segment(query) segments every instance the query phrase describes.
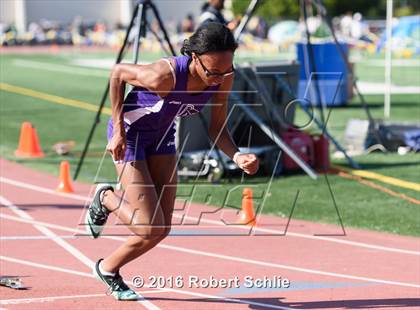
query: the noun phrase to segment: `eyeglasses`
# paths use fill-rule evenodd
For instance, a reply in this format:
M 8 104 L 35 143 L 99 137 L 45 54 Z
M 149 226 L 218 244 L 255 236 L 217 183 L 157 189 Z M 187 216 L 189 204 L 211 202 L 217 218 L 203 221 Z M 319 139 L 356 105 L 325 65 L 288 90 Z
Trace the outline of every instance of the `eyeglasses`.
M 233 74 L 235 71 L 234 67 L 232 65 L 232 69 L 230 71 L 223 73 L 214 73 L 208 70 L 202 62 L 199 56 L 197 55 L 199 62 L 203 69 L 205 73 L 207 78 L 219 78 L 223 77 L 224 78 Z

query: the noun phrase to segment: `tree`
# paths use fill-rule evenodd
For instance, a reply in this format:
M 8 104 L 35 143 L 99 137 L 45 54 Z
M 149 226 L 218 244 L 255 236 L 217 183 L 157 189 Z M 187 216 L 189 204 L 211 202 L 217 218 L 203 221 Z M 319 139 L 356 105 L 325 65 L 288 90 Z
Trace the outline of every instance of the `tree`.
M 327 9 L 330 16 L 338 16 L 350 12 L 354 13 L 359 12 L 367 17 L 374 17 L 385 16 L 386 12 L 386 0 L 354 0 L 348 1 L 326 0 L 322 1 Z
M 279 17 L 293 18 L 295 19 L 299 17 L 299 0 L 260 0 L 261 2 L 257 10 L 257 15 L 262 17 L 269 21 L 279 19 Z M 232 8 L 235 15 L 243 15 L 251 2 L 247 0 L 232 0 Z
M 350 12 L 354 13 L 359 12 L 364 16 L 369 18 L 384 18 L 386 14 L 386 0 L 353 0 L 349 1 L 345 0 L 323 0 L 321 1 L 325 6 L 330 16 L 338 16 Z M 256 14 L 264 18 L 268 21 L 274 22 L 281 18 L 290 18 L 297 19 L 300 15 L 300 10 L 299 6 L 300 0 L 260 0 L 261 2 Z M 396 9 L 404 8 L 404 11 L 413 14 L 419 14 L 420 8 L 420 0 L 400 0 L 395 2 Z M 243 15 L 251 1 L 249 0 L 232 0 L 232 8 L 235 15 Z

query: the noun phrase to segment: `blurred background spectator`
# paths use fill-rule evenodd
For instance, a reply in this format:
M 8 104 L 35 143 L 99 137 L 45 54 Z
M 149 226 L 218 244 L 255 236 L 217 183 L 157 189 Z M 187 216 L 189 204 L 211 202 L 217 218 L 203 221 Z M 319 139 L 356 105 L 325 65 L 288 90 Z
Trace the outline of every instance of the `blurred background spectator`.
M 190 33 L 194 31 L 195 27 L 194 17 L 193 14 L 189 13 L 178 25 L 178 33 Z
M 11 6 L 12 1 L 7 2 L 0 1 L 0 46 L 25 45 L 48 45 L 102 46 L 119 47 L 122 43 L 135 1 L 128 0 L 112 1 L 106 3 L 101 12 L 97 12 L 95 4 L 83 11 L 73 9 L 72 3 L 62 0 L 56 0 L 54 5 L 65 3 L 70 9 L 60 11 L 61 19 L 45 18 L 35 19 L 35 16 L 43 16 L 43 8 L 36 7 L 35 3 L 45 3 L 37 0 L 26 1 L 29 10 L 33 10 L 26 19 L 30 22 L 25 23 L 20 19 L 13 19 L 16 15 Z M 261 3 L 244 32 L 240 48 L 260 53 L 268 53 L 281 51 L 292 52 L 296 43 L 305 39 L 306 26 L 300 14 L 299 1 L 291 0 L 269 0 Z M 332 0 L 326 3 L 329 15 L 333 17 L 333 26 L 339 39 L 353 47 L 371 53 L 381 52 L 385 43 L 384 31 L 385 27 L 385 0 L 360 1 L 354 0 L 349 3 Z M 186 0 L 178 0 L 176 6 L 173 1 L 153 0 L 160 12 L 166 28 L 174 45 L 180 44 L 186 36 L 202 23 L 216 21 L 226 24 L 233 30 L 238 24 L 240 19 L 234 17 L 244 14 L 250 2 L 242 0 L 209 0 L 204 3 Z M 395 2 L 394 35 L 392 47 L 396 53 L 407 55 L 420 54 L 420 1 L 403 0 Z M 320 16 L 316 15 L 317 10 L 313 9 L 308 12 L 307 25 L 314 40 L 331 40 L 331 34 L 327 26 Z M 159 44 L 154 35 L 149 33 L 141 47 L 155 51 L 159 49 Z M 150 30 L 161 36 L 159 25 L 155 19 L 149 17 Z M 179 6 L 184 2 L 188 3 L 188 14 L 174 13 L 173 8 Z M 57 14 L 52 8 L 45 16 Z M 94 0 L 86 0 L 89 4 L 100 1 Z M 353 7 L 358 7 L 358 12 L 351 12 Z M 131 38 L 136 35 L 132 31 Z
M 218 22 L 223 24 L 227 26 L 230 30 L 234 30 L 238 26 L 239 22 L 238 17 L 229 22 L 226 20 L 222 12 L 225 7 L 225 0 L 209 0 L 203 4 L 202 8 L 202 12 L 199 18 L 199 24 L 203 24 L 209 22 Z

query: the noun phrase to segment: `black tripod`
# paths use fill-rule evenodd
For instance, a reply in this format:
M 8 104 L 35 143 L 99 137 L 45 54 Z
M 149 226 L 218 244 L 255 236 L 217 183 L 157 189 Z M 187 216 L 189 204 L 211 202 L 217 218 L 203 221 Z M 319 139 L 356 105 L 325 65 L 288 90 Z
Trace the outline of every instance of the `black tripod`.
M 162 41 L 154 31 L 152 30 L 147 21 L 147 13 L 148 9 L 151 9 L 155 17 L 164 36 L 164 39 L 168 46 L 172 55 L 176 56 L 175 51 L 170 41 L 169 37 L 156 7 L 151 0 L 139 0 L 134 9 L 129 25 L 127 29 L 122 47 L 120 48 L 115 64 L 120 63 L 124 56 L 129 45 L 129 36 L 136 23 L 137 31 L 134 41 L 133 60 L 134 65 L 138 62 L 139 49 L 141 44 L 142 38 L 146 38 L 147 28 L 156 36 L 161 44 L 163 50 L 167 51 L 167 50 Z M 94 133 L 98 124 L 99 124 L 102 111 L 108 96 L 110 83 L 109 79 L 102 97 L 100 104 L 90 131 L 83 150 L 81 157 L 79 161 L 74 176 L 75 181 L 79 174 L 91 142 Z
M 146 37 L 147 30 L 151 31 L 160 43 L 163 50 L 169 55 L 176 56 L 175 51 L 170 41 L 169 37 L 155 5 L 151 0 L 139 0 L 134 9 L 125 37 L 122 47 L 120 49 L 115 63 L 117 64 L 121 62 L 129 45 L 129 37 L 132 30 L 136 24 L 138 30 L 134 40 L 133 61 L 135 65 L 138 61 L 138 56 L 141 43 L 141 39 Z M 74 176 L 74 180 L 76 180 L 79 174 L 90 145 L 92 138 L 97 126 L 100 122 L 100 117 L 108 95 L 110 83 L 109 84 L 109 79 L 106 88 L 104 92 L 97 112 L 79 161 Z M 240 25 L 235 33 L 235 37 L 238 39 L 249 21 L 259 2 L 259 0 L 252 0 L 252 1 Z M 151 8 L 164 36 L 164 42 L 149 25 L 147 21 L 147 10 Z M 215 151 L 224 169 L 224 163 L 217 147 L 215 147 Z M 199 116 L 204 127 L 207 127 L 207 123 L 203 116 L 200 113 Z M 164 43 L 166 43 L 170 50 L 168 51 Z M 207 134 L 207 138 L 211 141 Z

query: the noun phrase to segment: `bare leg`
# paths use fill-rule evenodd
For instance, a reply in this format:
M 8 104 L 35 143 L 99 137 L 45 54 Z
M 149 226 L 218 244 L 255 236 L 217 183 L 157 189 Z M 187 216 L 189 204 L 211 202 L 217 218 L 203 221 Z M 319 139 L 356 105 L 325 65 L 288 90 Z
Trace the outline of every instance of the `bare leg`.
M 122 223 L 129 225 L 128 228 L 136 234 L 127 238 L 126 242 L 103 261 L 102 266 L 106 271 L 115 272 L 124 265 L 145 253 L 154 247 L 169 234 L 176 193 L 176 159 L 175 155 L 156 155 L 148 158 L 147 163 L 143 161 L 127 164 L 125 168 L 123 164 L 116 164 L 117 171 L 121 177 L 121 181 L 125 190 L 123 199 L 111 191 L 107 191 L 104 196 L 104 204 L 107 208 L 115 213 Z
M 123 201 L 121 201 L 121 197 L 110 191 L 105 192 L 103 202 L 104 206 L 115 213 L 122 223 L 126 225 L 135 234 L 128 237 L 126 241 L 109 256 L 103 260 L 102 266 L 106 271 L 115 272 L 124 265 L 143 254 L 149 249 L 151 244 L 156 244 L 155 239 L 159 239 L 164 232 L 164 217 L 159 203 L 157 194 L 151 177 L 149 173 L 146 161 L 137 161 L 124 164 L 116 164 L 117 171 L 120 176 L 120 180 L 124 188 Z
M 148 165 L 150 174 L 155 185 L 159 200 L 159 204 L 163 213 L 165 226 L 161 238 L 156 239 L 157 243 L 161 242 L 165 237 L 169 235 L 171 228 L 172 216 L 174 208 L 177 188 L 177 178 L 176 155 L 155 155 L 147 158 Z

